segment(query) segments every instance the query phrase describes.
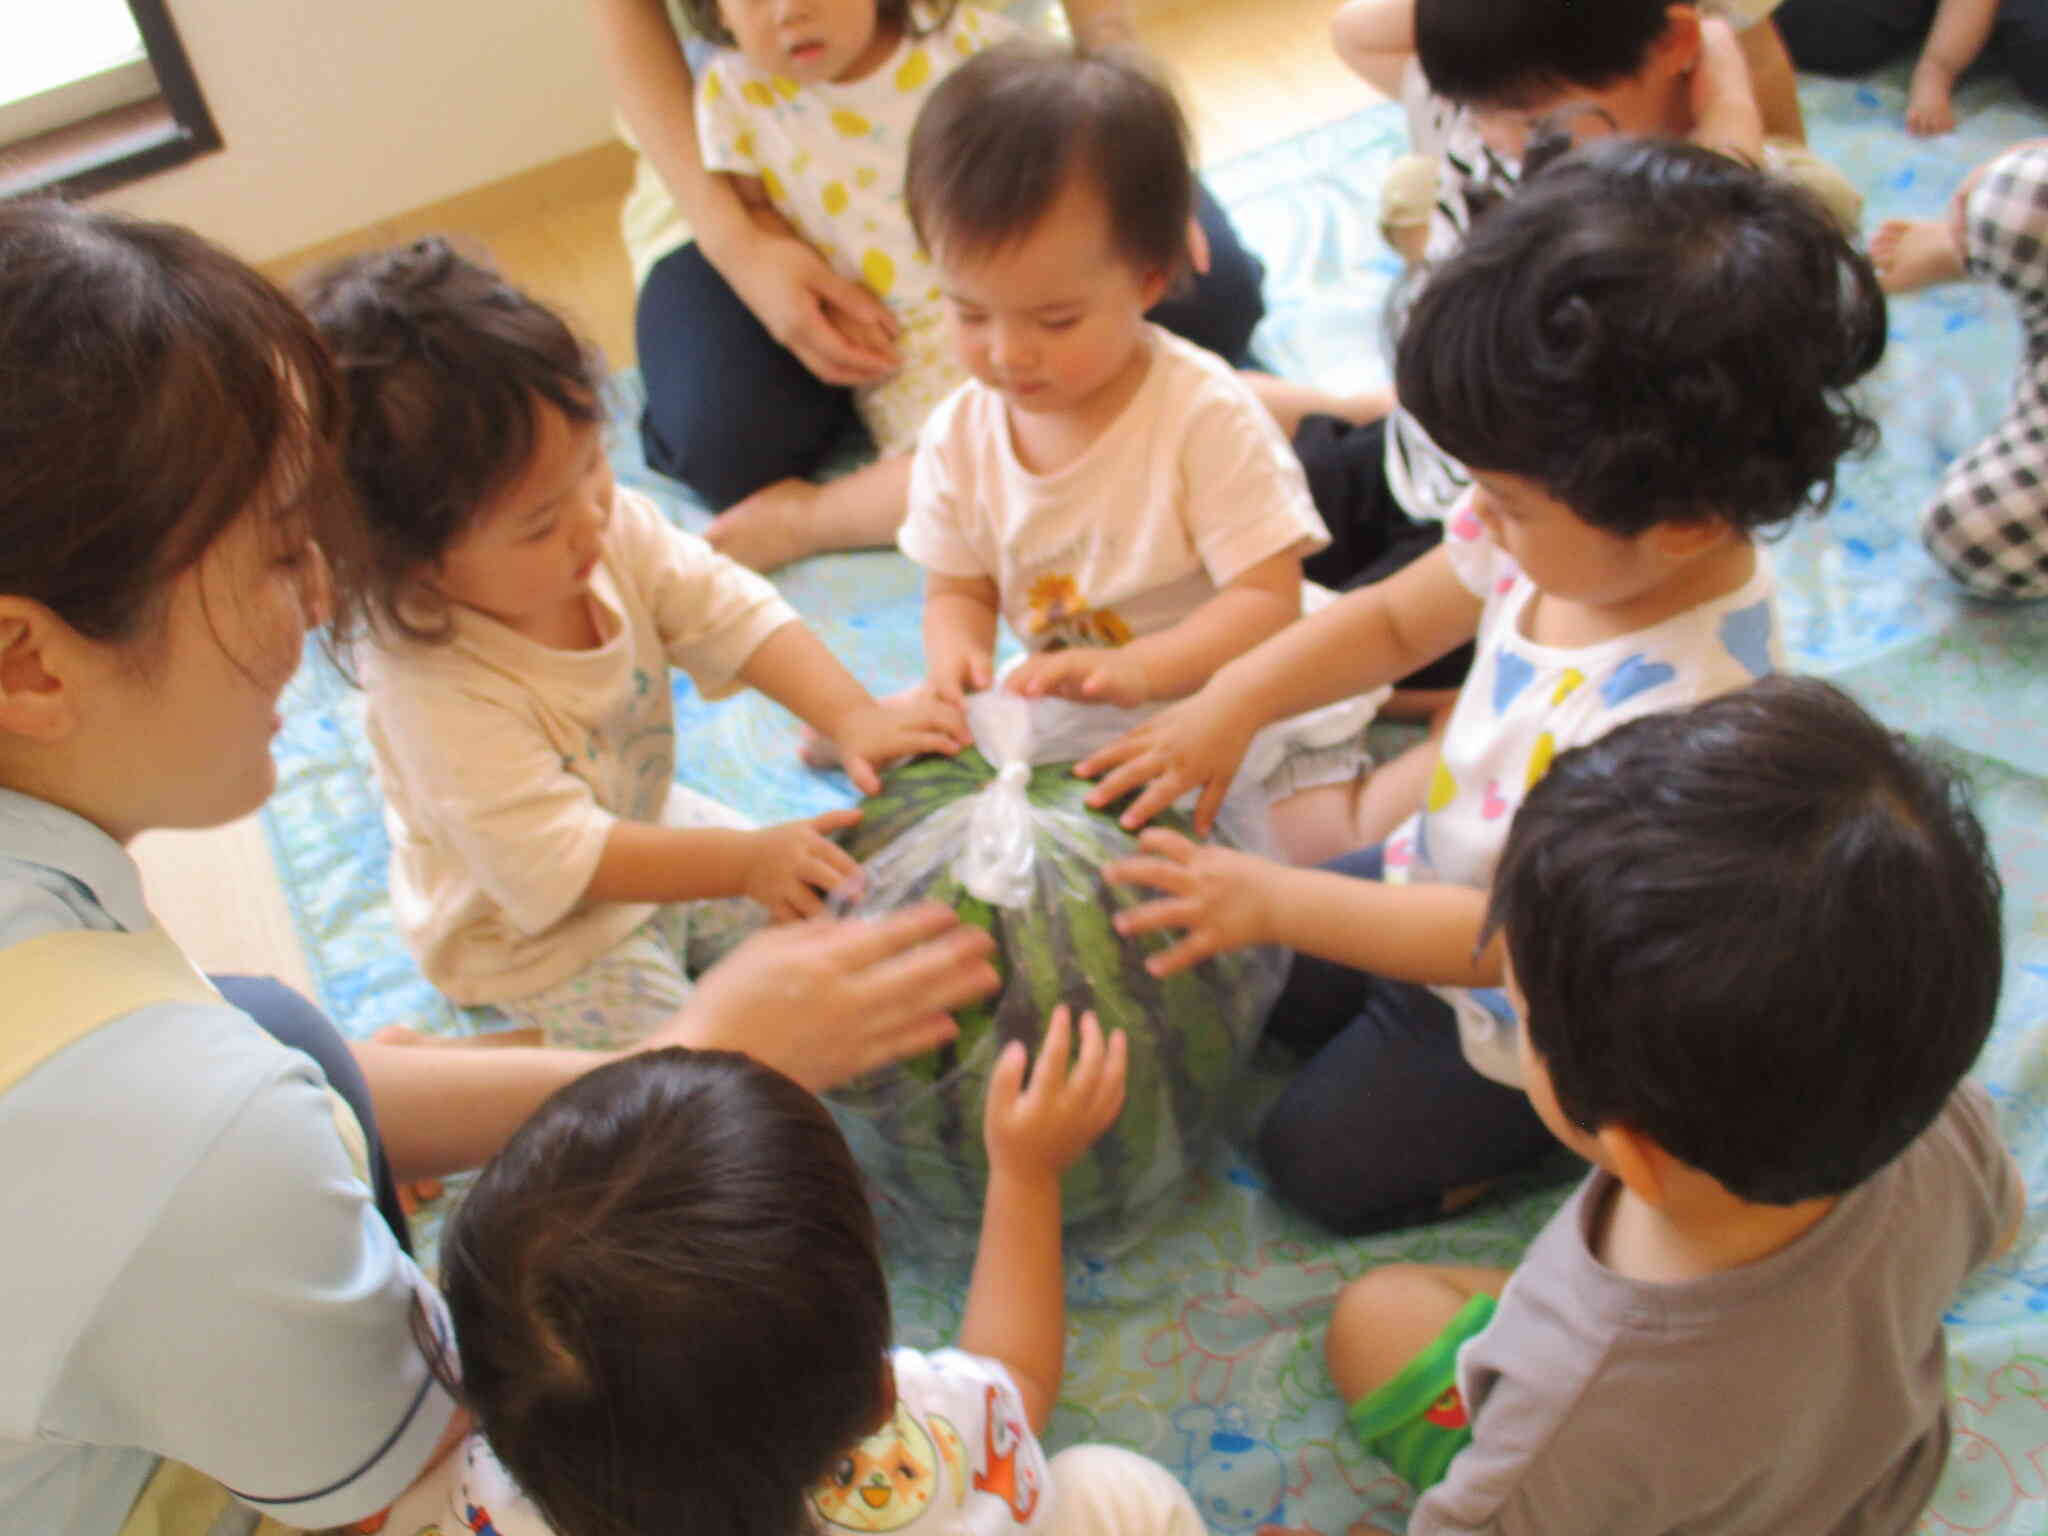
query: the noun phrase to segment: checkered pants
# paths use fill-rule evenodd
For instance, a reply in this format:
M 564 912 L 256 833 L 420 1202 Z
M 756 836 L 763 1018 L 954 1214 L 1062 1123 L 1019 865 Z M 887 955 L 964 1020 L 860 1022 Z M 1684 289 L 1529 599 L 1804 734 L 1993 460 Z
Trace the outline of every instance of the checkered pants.
M 2009 412 L 1987 438 L 1949 467 L 1922 522 L 1921 534 L 1932 557 L 1973 594 L 1994 599 L 2048 598 L 2048 146 L 2011 150 L 1990 163 L 1969 196 L 1965 211 L 1965 250 L 1970 273 L 1992 279 L 2016 297 L 2025 330 L 2026 354 Z

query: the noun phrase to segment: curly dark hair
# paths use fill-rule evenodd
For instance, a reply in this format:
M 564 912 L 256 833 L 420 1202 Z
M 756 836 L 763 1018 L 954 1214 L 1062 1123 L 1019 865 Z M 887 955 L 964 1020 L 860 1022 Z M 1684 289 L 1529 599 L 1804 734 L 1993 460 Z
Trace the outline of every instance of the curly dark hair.
M 1809 193 L 1723 156 L 1677 141 L 1605 138 L 1570 152 L 1527 178 L 1511 198 L 1476 225 L 1463 248 L 1429 276 L 1400 336 L 1395 381 L 1400 402 L 1443 449 L 1472 468 L 1529 478 L 1596 528 L 1630 537 L 1660 523 L 1716 518 L 1749 533 L 1830 502 L 1839 458 L 1875 445 L 1878 428 L 1849 392 L 1880 360 L 1886 340 L 1886 303 L 1871 265 Z
M 537 442 L 536 405 L 549 404 L 576 425 L 602 421 L 605 368 L 594 349 L 577 338 L 561 317 L 437 236 L 398 248 L 345 259 L 316 273 L 301 287 L 301 299 L 338 363 L 351 415 L 345 457 L 368 531 L 368 614 L 377 625 L 423 642 L 443 639 L 450 626 L 419 603 L 417 576 L 471 526 L 488 497 L 523 473 Z
M 888 1402 L 891 1316 L 872 1213 L 850 1151 L 825 1105 L 790 1079 L 738 1053 L 671 1049 L 636 1054 L 595 1070 L 553 1094 L 482 1172 L 442 1237 L 443 1288 L 459 1354 L 458 1393 L 506 1469 L 561 1536 L 800 1536 L 811 1530 L 806 1493 L 875 1423 Z
M 921 37 L 945 25 L 957 8 L 958 0 L 876 0 L 876 22 L 878 27 L 889 27 L 902 36 Z M 736 40 L 721 16 L 718 0 L 679 0 L 679 8 L 685 21 L 698 36 L 720 47 L 735 48 Z
M 1817 678 L 1774 677 L 1683 710 L 1642 717 L 1558 758 L 1515 814 L 1492 884 L 1488 926 L 1503 928 L 1531 1047 L 1544 1063 L 1561 1112 L 1582 1130 L 1625 1124 L 1751 1203 L 1788 1204 L 1847 1191 L 1889 1162 L 1928 1126 L 1978 1055 L 1994 1020 L 2002 979 L 2001 887 L 1984 833 L 1955 770 L 1875 721 L 1851 697 Z

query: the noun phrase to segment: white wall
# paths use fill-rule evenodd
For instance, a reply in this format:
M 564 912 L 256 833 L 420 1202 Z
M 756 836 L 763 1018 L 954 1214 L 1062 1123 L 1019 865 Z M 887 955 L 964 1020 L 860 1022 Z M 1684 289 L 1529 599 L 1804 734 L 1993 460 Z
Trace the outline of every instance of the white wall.
M 609 101 L 581 0 L 169 0 L 175 21 L 225 145 L 222 150 L 108 195 L 111 206 L 192 225 L 252 261 L 267 260 L 598 144 L 612 137 Z

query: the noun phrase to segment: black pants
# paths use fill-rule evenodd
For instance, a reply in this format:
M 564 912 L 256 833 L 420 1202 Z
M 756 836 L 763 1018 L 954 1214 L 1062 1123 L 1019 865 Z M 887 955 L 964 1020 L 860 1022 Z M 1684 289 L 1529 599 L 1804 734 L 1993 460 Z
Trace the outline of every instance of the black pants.
M 342 1037 L 320 1009 L 296 991 L 273 978 L 236 975 L 216 975 L 209 978 L 230 1005 L 243 1011 L 283 1045 L 304 1053 L 320 1067 L 330 1085 L 355 1114 L 368 1144 L 373 1193 L 377 1207 L 405 1253 L 413 1253 L 408 1223 L 384 1155 L 369 1090 L 359 1066 Z
M 1862 75 L 1901 57 L 1917 57 L 1927 37 L 1939 0 L 1785 0 L 1773 15 L 1797 67 L 1833 75 Z M 2000 0 L 1992 31 L 1978 64 L 2007 71 L 2021 91 L 2037 105 L 2048 105 L 2048 0 Z
M 1328 961 L 1298 954 L 1266 1033 L 1309 1058 L 1267 1114 L 1258 1134 L 1258 1153 L 1275 1195 L 1343 1235 L 1359 1235 L 1427 1222 L 1440 1215 L 1442 1197 L 1451 1190 L 1523 1170 L 1558 1147 L 1524 1093 L 1483 1076 L 1465 1060 L 1453 1011 L 1424 987 L 1386 980 Z M 1359 878 L 1380 878 L 1382 851 L 1375 846 L 1334 860 L 1322 867 Z
M 823 382 L 772 337 L 692 242 L 662 258 L 651 270 L 639 296 L 636 317 L 637 350 L 648 397 L 641 432 L 648 464 L 687 486 L 719 511 L 772 483 L 812 472 L 835 444 L 858 424 L 851 390 Z M 1190 293 L 1161 301 L 1148 318 L 1239 366 L 1246 363 L 1251 334 L 1264 313 L 1263 263 L 1242 244 L 1221 205 L 1198 183 L 1197 213 L 1210 250 L 1210 270 L 1194 279 Z

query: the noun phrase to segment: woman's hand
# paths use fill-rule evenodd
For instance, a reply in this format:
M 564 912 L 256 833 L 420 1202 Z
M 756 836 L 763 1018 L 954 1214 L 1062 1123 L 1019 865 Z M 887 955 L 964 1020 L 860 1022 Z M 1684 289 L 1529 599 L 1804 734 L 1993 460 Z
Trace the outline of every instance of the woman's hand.
M 809 819 L 765 827 L 749 834 L 749 857 L 742 893 L 766 907 L 776 923 L 815 917 L 824 911 L 824 898 L 843 883 L 857 877 L 860 865 L 841 847 L 829 839 L 829 833 L 858 823 L 861 813 L 853 808 L 826 812 Z
M 741 1051 L 820 1092 L 890 1062 L 935 1049 L 958 1034 L 949 1012 L 994 993 L 1000 981 L 988 958 L 994 944 L 987 933 L 961 922 L 945 907 L 924 904 L 877 920 L 817 920 L 765 929 L 751 936 L 698 980 L 690 1001 L 669 1026 L 644 1043 L 649 1049 L 670 1045 Z
M 983 1135 L 992 1171 L 1055 1182 L 1114 1121 L 1124 1102 L 1128 1043 L 1121 1029 L 1105 1040 L 1093 1012 L 1083 1014 L 1079 1028 L 1079 1051 L 1069 1067 L 1070 1012 L 1065 1004 L 1054 1008 L 1026 1086 L 1028 1052 L 1021 1041 L 1010 1041 L 1002 1050 L 988 1083 Z
M 898 325 L 886 306 L 869 290 L 834 271 L 819 252 L 792 233 L 757 230 L 746 248 L 720 270 L 767 331 L 823 382 L 848 388 L 872 384 L 894 372 L 901 362 L 894 344 Z
M 1169 928 L 1186 929 L 1185 937 L 1145 962 L 1149 974 L 1163 978 L 1221 953 L 1271 941 L 1270 884 L 1279 867 L 1253 855 L 1196 842 L 1166 829 L 1150 829 L 1139 838 L 1140 855 L 1111 862 L 1101 872 L 1113 884 L 1140 884 L 1166 894 L 1116 914 L 1114 928 L 1127 937 Z
M 1077 763 L 1075 773 L 1084 778 L 1102 777 L 1086 804 L 1101 810 L 1132 790 L 1142 791 L 1118 820 L 1127 830 L 1136 830 L 1190 789 L 1200 788 L 1194 825 L 1207 836 L 1258 725 L 1214 683 L 1175 703 Z

